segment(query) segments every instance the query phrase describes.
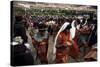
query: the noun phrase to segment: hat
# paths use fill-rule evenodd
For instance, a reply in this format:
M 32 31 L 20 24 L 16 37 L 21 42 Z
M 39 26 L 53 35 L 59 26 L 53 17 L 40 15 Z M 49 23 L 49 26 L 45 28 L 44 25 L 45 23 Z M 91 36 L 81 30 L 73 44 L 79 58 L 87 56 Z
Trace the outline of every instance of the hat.
M 38 30 L 43 31 L 47 30 L 46 29 L 46 28 L 45 24 L 39 24 L 38 26 Z

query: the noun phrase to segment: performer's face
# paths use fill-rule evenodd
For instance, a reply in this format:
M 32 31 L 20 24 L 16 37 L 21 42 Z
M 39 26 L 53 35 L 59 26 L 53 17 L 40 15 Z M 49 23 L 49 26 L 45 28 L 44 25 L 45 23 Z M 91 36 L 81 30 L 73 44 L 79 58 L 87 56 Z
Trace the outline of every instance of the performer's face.
M 69 29 L 67 29 L 66 32 L 69 32 Z
M 69 29 L 66 29 L 65 32 L 69 32 Z

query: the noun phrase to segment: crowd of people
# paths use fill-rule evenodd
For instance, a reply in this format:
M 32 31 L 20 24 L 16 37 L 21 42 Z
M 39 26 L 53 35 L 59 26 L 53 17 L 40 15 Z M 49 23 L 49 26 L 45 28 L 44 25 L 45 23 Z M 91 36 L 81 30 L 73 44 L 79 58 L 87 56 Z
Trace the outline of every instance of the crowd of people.
M 20 65 L 34 65 L 41 64 L 58 63 L 65 63 L 69 62 L 70 58 L 69 57 L 73 58 L 76 61 L 74 62 L 79 62 L 83 61 L 80 59 L 82 59 L 85 61 L 90 61 L 97 60 L 96 54 L 97 48 L 97 18 L 96 18 L 92 16 L 86 17 L 82 15 L 81 14 L 81 18 L 79 18 L 76 16 L 69 17 L 51 16 L 31 16 L 30 14 L 29 14 L 22 15 L 16 15 L 14 16 L 15 20 L 12 23 L 12 29 L 13 27 L 11 34 L 12 34 L 11 39 L 11 65 L 15 65 L 13 66 Z M 52 50 L 52 52 L 51 57 L 48 57 L 49 53 L 48 50 Z M 54 46 L 49 49 L 49 45 L 53 45 Z M 51 36 L 54 39 L 50 40 Z M 48 42 L 53 42 L 53 44 L 52 44 Z M 93 55 L 94 56 L 91 55 L 95 53 L 95 56 Z M 52 58 L 49 60 L 47 59 Z

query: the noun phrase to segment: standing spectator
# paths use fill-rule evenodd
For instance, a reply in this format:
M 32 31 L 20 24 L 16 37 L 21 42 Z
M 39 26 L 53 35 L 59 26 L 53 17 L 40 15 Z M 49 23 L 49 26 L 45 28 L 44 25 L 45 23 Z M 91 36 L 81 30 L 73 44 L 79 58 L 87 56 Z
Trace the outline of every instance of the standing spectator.
M 16 21 L 15 22 L 14 26 L 14 30 L 13 34 L 14 32 L 14 37 L 12 42 L 11 45 L 11 65 L 15 66 L 28 65 L 33 65 L 33 63 L 34 61 L 30 51 L 28 47 L 29 46 L 24 44 L 27 43 L 27 38 L 26 31 L 22 22 L 23 19 L 22 16 L 15 16 Z

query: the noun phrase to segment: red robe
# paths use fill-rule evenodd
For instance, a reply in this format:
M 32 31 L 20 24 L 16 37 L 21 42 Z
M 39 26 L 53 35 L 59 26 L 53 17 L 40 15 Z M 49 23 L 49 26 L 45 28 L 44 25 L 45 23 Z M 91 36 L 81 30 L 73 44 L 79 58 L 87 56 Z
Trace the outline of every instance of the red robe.
M 79 55 L 79 49 L 77 45 L 77 42 L 76 35 L 73 40 L 74 40 L 74 42 L 70 51 L 70 56 L 73 58 L 77 58 Z
M 60 49 L 57 49 L 57 52 L 56 52 L 56 63 L 65 63 L 68 62 L 68 59 L 70 55 L 72 58 L 77 58 L 79 56 L 79 49 L 77 45 L 77 40 L 75 35 L 75 38 L 73 39 L 74 41 L 73 41 L 74 42 L 69 50 L 68 49 L 66 49 L 66 47 L 67 45 L 65 46 L 65 45 L 62 45 L 67 42 L 73 43 L 70 41 L 70 33 L 68 33 L 67 35 L 62 32 L 61 32 L 58 37 L 58 41 L 57 42 L 59 43 L 57 45 L 59 44 L 61 45 L 64 46 L 64 47 L 61 47 Z M 60 50 L 63 49 L 63 51 Z M 65 47 L 65 48 L 64 48 Z
M 70 42 L 70 33 L 67 34 L 67 35 L 63 32 L 61 32 L 58 36 L 56 48 L 57 49 L 56 52 L 56 63 L 66 63 L 68 60 L 69 52 L 68 54 L 69 51 L 67 47 L 68 47 L 66 42 Z M 58 46 L 60 47 L 57 47 Z

